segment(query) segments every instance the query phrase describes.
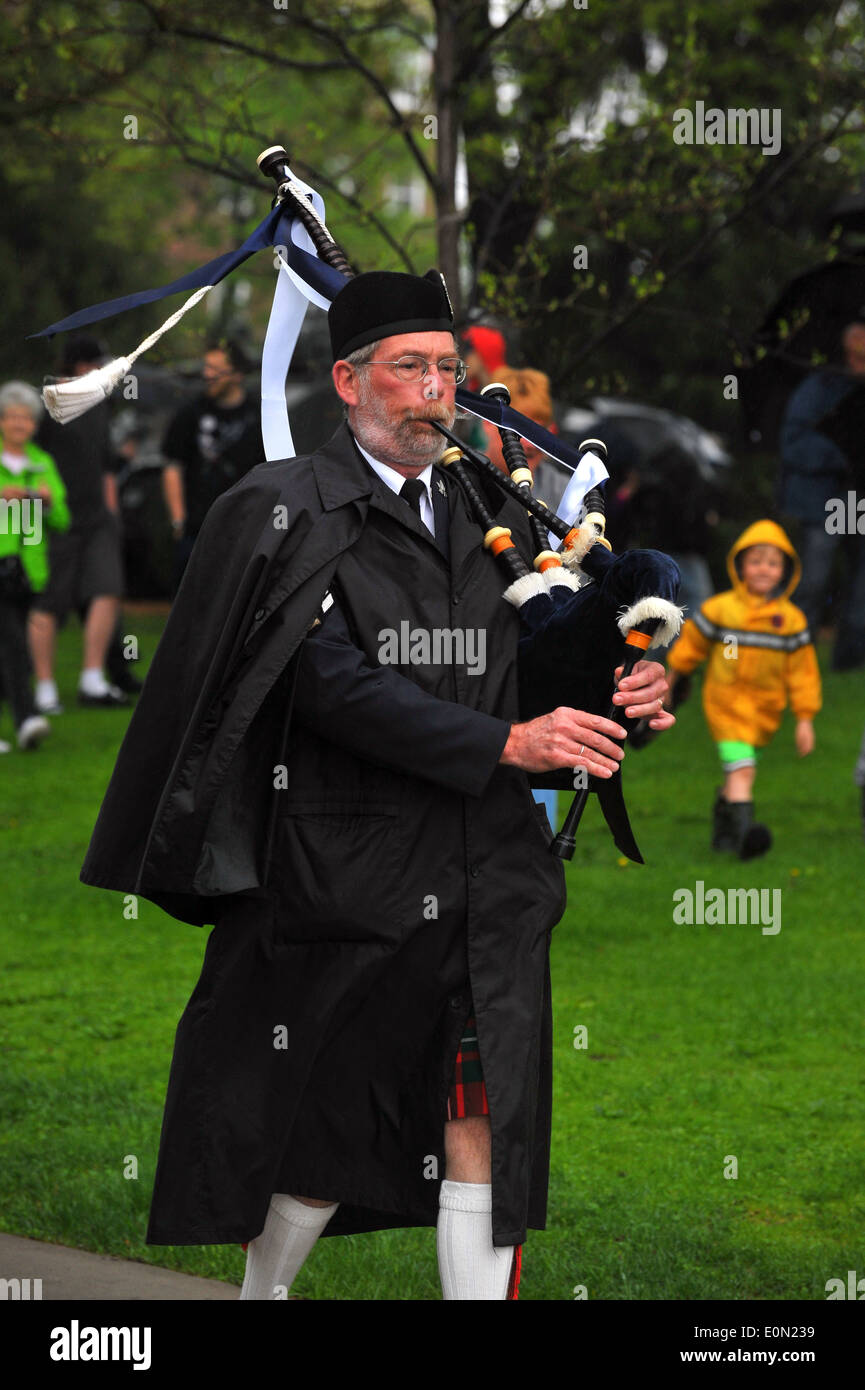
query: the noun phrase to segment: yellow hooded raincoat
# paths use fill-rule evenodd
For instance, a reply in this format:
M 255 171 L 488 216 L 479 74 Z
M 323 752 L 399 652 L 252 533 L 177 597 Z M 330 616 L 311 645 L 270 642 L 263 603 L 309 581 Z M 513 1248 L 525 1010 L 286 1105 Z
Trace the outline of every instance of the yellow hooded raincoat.
M 768 743 L 778 729 L 788 699 L 796 719 L 813 717 L 821 706 L 821 684 L 817 661 L 804 614 L 789 600 L 802 575 L 798 556 L 783 529 L 771 520 L 761 520 L 748 527 L 733 545 L 726 560 L 733 588 L 707 599 L 694 619 L 688 619 L 668 658 L 668 667 L 687 675 L 709 657 L 702 690 L 705 715 L 714 741 L 736 740 L 760 747 Z M 748 592 L 736 563 L 746 547 L 769 543 L 781 549 L 787 558 L 780 596 L 765 598 Z

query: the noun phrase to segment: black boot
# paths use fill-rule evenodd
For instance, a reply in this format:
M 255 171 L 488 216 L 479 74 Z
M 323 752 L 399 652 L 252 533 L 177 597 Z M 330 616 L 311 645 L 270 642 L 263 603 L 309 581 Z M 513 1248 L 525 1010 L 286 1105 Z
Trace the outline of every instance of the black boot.
M 754 802 L 729 802 L 730 821 L 735 840 L 734 848 L 740 859 L 745 860 L 760 856 L 768 851 L 772 843 L 771 833 L 766 826 L 753 820 Z
M 723 798 L 720 788 L 716 793 L 716 798 L 713 808 L 713 821 L 711 846 L 713 850 L 724 852 L 738 852 L 738 842 L 734 833 L 730 811 L 730 804 Z

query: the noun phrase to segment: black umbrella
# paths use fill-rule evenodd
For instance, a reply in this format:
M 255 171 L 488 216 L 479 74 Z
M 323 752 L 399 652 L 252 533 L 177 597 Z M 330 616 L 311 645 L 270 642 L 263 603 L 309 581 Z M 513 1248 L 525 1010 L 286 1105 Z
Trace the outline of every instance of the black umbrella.
M 592 397 L 582 406 L 557 406 L 562 438 L 580 440 L 588 435 L 601 438 L 608 448 L 610 470 L 615 479 L 636 468 L 645 480 L 655 473 L 658 463 L 668 449 L 674 448 L 691 460 L 695 482 L 699 480 L 716 486 L 732 459 L 716 437 L 687 417 L 641 402 L 609 397 Z
M 820 366 L 840 368 L 842 360 L 841 336 L 845 327 L 854 320 L 865 320 L 865 261 L 841 258 L 809 270 L 791 280 L 751 341 L 753 365 L 739 372 L 740 392 L 748 440 L 763 449 L 777 449 L 786 402 L 803 377 Z M 756 353 L 760 349 L 766 349 L 765 355 L 757 360 Z

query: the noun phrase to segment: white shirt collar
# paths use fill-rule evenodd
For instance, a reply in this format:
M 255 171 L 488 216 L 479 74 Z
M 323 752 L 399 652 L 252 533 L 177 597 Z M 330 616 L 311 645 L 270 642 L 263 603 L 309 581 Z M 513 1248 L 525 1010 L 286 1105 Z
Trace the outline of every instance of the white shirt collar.
M 360 452 L 380 478 L 398 495 L 407 479 L 395 469 L 373 457 L 359 442 L 355 436 L 355 442 Z M 432 482 L 432 463 L 416 476 L 424 484 L 427 500 L 432 508 L 431 488 Z
M 417 476 L 425 488 L 420 499 L 420 519 L 434 538 L 436 533 L 435 516 L 431 493 L 432 469 L 431 463 Z M 399 494 L 407 479 L 396 470 L 371 456 L 359 443 L 355 436 L 355 442 L 362 455 L 382 481 L 395 493 Z

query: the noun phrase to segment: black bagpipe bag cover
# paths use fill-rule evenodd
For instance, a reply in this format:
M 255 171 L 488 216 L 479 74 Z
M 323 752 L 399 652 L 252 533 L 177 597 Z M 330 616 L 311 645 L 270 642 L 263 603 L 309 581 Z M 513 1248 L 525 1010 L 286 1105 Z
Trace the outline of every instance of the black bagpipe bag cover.
M 607 716 L 615 684 L 614 670 L 624 662 L 625 644 L 617 619 L 643 599 L 660 598 L 676 604 L 681 574 L 672 558 L 656 550 L 631 550 L 617 556 L 595 544 L 583 562 L 584 571 L 591 569 L 591 580 L 576 591 L 554 584 L 549 602 L 543 595 L 524 604 L 520 611 L 524 629 L 518 644 L 518 675 L 520 718 L 527 721 L 562 706 Z M 533 776 L 532 785 L 572 789 L 572 770 Z M 617 712 L 616 721 L 629 730 L 636 722 Z

